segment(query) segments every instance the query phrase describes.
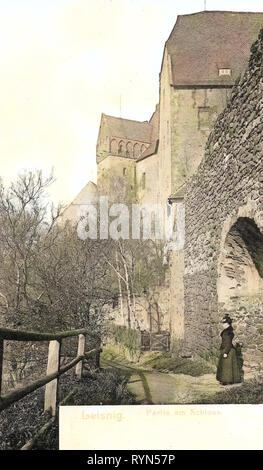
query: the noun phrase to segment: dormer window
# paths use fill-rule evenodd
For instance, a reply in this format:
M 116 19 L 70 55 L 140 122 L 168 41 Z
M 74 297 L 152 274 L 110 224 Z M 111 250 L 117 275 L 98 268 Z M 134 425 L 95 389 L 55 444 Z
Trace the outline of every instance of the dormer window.
M 219 76 L 231 76 L 232 72 L 230 68 L 219 68 Z

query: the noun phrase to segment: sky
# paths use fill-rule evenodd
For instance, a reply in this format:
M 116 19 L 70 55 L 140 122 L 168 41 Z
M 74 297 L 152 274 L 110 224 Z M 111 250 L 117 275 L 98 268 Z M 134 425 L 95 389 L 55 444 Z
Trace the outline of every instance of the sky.
M 15 179 L 18 173 L 28 170 L 42 169 L 45 175 L 53 169 L 56 180 L 49 193 L 55 203 L 69 204 L 90 179 L 96 183 L 96 145 L 101 113 L 144 121 L 149 120 L 159 99 L 159 75 L 164 45 L 175 23 L 178 14 L 185 14 L 204 10 L 204 0 L 78 0 L 0 0 L 0 175 L 5 185 Z M 206 10 L 263 11 L 263 2 L 256 0 L 206 0 Z

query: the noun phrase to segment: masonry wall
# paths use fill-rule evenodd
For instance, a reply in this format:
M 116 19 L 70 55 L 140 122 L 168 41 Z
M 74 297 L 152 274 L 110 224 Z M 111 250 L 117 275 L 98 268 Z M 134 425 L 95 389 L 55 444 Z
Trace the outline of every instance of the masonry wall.
M 171 85 L 172 81 L 171 72 L 171 60 L 166 48 L 165 47 L 162 68 L 160 76 L 160 117 L 159 140 L 159 150 L 158 173 L 159 175 L 158 182 L 159 200 L 161 204 L 165 204 L 167 202 L 167 198 L 171 195 L 171 138 L 170 134 L 171 124 L 171 91 L 172 93 Z
M 140 203 L 145 204 L 158 204 L 158 155 L 154 154 L 136 163 L 136 170 L 137 192 L 137 198 Z
M 171 94 L 171 189 L 172 193 L 176 192 L 185 181 L 195 173 L 203 157 L 206 142 L 218 115 L 222 112 L 226 105 L 231 91 L 229 88 L 208 88 L 177 89 L 173 88 Z
M 243 353 L 246 364 L 259 370 L 263 357 L 263 292 L 262 288 L 263 204 L 263 87 L 262 33 L 259 40 L 253 47 L 249 68 L 233 90 L 230 103 L 217 120 L 214 129 L 210 135 L 206 147 L 205 155 L 197 173 L 193 179 L 186 196 L 186 232 L 184 293 L 185 307 L 185 350 L 192 353 L 209 348 L 218 347 L 220 343 L 219 333 L 222 329 L 220 323 L 223 313 L 229 312 L 232 317 L 236 341 L 243 342 Z M 256 280 L 257 288 L 252 288 Z
M 126 157 L 122 157 L 109 155 L 100 162 L 97 167 L 97 183 L 99 192 L 108 196 L 111 201 L 124 202 L 134 194 L 136 190 L 135 183 L 136 185 L 135 161 Z
M 169 308 L 170 292 L 168 286 L 163 286 L 163 288 L 155 292 L 151 292 L 146 295 L 136 296 L 133 305 L 133 310 L 131 316 L 131 327 L 135 329 L 145 330 L 153 332 L 165 331 L 169 331 L 170 325 Z M 115 323 L 119 325 L 128 326 L 128 317 L 127 300 L 125 296 L 124 296 L 118 306 L 111 311 L 110 315 L 114 320 Z
M 102 160 L 108 156 L 110 147 L 110 130 L 108 129 L 107 122 L 104 115 L 102 115 L 101 120 L 98 137 L 96 149 L 96 155 L 97 163 L 101 162 Z

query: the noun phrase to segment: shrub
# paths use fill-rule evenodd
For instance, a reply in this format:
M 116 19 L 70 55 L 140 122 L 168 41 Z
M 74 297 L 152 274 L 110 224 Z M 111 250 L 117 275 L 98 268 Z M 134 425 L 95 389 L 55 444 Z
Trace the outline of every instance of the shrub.
M 112 325 L 110 332 L 110 336 L 113 340 L 116 345 L 118 345 L 120 352 L 130 360 L 135 361 L 139 359 L 141 352 L 141 336 L 139 330 L 129 329 L 124 326 Z

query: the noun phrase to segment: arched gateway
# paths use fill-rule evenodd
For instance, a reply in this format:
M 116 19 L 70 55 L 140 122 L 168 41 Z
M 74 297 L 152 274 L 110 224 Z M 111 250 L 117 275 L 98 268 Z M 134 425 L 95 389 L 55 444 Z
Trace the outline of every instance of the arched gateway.
M 221 250 L 219 258 L 217 287 L 218 305 L 219 317 L 228 312 L 233 320 L 234 329 L 237 341 L 242 343 L 246 365 L 252 368 L 259 368 L 261 363 L 263 363 L 263 234 L 260 230 L 254 219 L 249 217 L 239 217 L 229 230 L 226 235 L 221 246 Z

